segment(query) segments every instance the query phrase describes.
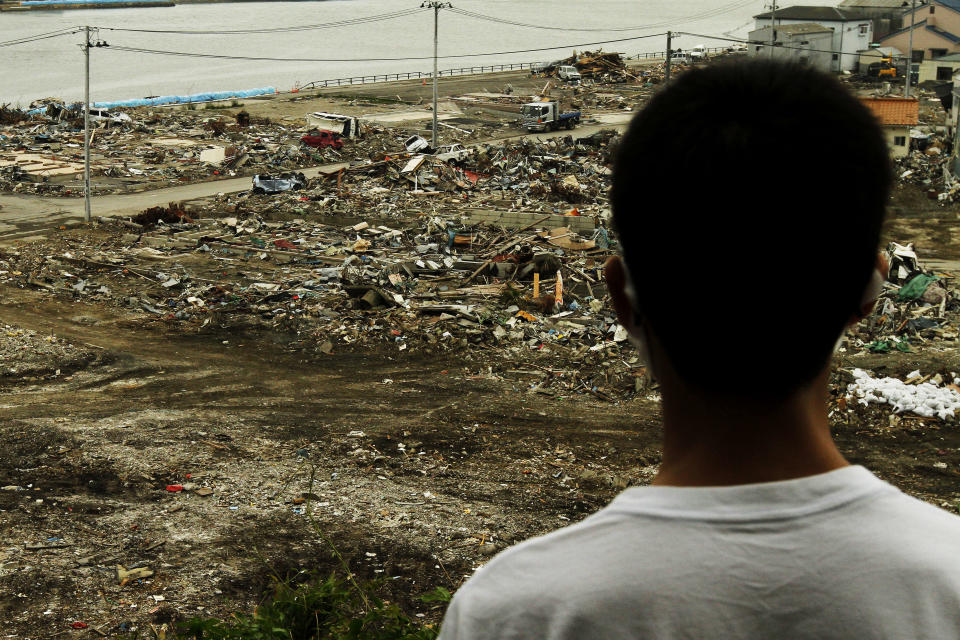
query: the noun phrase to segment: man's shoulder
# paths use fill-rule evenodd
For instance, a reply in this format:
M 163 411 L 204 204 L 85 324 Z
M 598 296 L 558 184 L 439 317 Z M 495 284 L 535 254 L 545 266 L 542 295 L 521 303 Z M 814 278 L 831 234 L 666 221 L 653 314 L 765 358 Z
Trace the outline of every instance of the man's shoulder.
M 850 491 L 826 495 L 814 511 L 799 511 L 800 503 L 772 510 L 773 500 L 745 504 L 741 518 L 731 502 L 709 511 L 710 501 L 725 492 L 697 492 L 674 514 L 670 509 L 672 491 L 628 490 L 609 506 L 580 523 L 524 542 L 503 552 L 478 571 L 458 592 L 445 622 L 445 638 L 524 637 L 521 629 L 565 629 L 557 638 L 579 637 L 571 629 L 602 627 L 612 638 L 626 624 L 632 634 L 640 624 L 668 628 L 685 621 L 673 618 L 677 594 L 683 594 L 691 611 L 709 608 L 716 598 L 727 601 L 760 584 L 770 588 L 752 601 L 775 607 L 799 599 L 811 611 L 831 611 L 838 624 L 849 622 L 843 610 L 884 610 L 892 601 L 923 600 L 935 608 L 960 606 L 960 517 L 906 495 L 871 476 Z M 489 637 L 478 630 L 495 620 L 497 633 Z M 744 584 L 729 578 L 738 574 Z M 865 470 L 846 473 L 864 475 Z

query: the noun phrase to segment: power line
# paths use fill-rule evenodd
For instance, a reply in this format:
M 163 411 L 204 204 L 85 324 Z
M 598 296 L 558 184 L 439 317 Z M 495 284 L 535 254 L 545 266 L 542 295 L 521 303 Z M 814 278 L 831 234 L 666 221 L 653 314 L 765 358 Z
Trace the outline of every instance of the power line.
M 754 4 L 755 0 L 739 0 L 730 4 L 700 13 L 683 16 L 667 21 L 629 27 L 601 28 L 569 27 L 563 27 L 526 23 L 496 17 L 458 8 L 451 9 L 451 12 L 467 17 L 508 25 L 546 30 L 588 32 L 619 32 L 643 30 L 665 27 L 699 20 L 717 16 Z
M 380 58 L 344 58 L 340 59 L 328 58 L 323 59 L 313 58 L 281 58 L 200 53 L 149 49 L 119 45 L 111 45 L 108 49 L 136 53 L 230 60 L 282 62 L 373 62 L 427 60 L 431 60 L 434 56 L 415 56 Z M 514 54 L 578 48 L 658 37 L 665 35 L 664 33 L 657 33 L 610 40 L 517 50 L 480 53 L 472 53 L 438 56 L 438 58 L 464 58 Z
M 81 31 L 81 29 L 73 28 L 53 32 L 49 32 L 32 36 L 28 36 L 18 39 L 0 42 L 0 47 L 5 47 L 28 43 L 77 33 Z
M 244 35 L 266 33 L 281 33 L 338 28 L 400 18 L 423 12 L 422 8 L 413 8 L 386 14 L 382 14 L 327 23 L 269 28 L 228 30 L 185 30 L 163 29 L 145 29 L 101 27 L 101 29 L 118 32 L 153 33 L 187 35 Z

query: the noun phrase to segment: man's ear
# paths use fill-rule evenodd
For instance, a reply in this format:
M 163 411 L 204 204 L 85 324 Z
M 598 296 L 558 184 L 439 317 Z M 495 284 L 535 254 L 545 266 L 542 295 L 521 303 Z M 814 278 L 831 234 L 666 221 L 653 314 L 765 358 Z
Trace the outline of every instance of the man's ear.
M 858 323 L 865 318 L 872 312 L 883 289 L 883 284 L 889 271 L 889 263 L 885 255 L 881 253 L 878 256 L 874 270 L 868 283 L 861 300 L 859 311 L 852 316 L 848 322 L 847 326 L 850 327 Z
M 634 304 L 627 292 L 629 280 L 624 262 L 619 256 L 611 256 L 605 264 L 605 278 L 607 286 L 618 321 L 630 333 L 642 338 L 641 330 L 638 326 Z

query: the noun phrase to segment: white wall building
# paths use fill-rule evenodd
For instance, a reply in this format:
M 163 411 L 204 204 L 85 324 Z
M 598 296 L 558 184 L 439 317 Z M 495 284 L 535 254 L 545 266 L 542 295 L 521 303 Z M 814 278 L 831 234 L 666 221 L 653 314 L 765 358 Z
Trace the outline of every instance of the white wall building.
M 772 36 L 770 27 L 751 31 L 748 36 L 751 43 L 748 47 L 748 55 L 752 57 L 769 58 L 781 61 L 789 61 L 809 65 L 821 71 L 830 72 L 834 66 L 830 51 L 832 47 L 833 30 L 815 23 L 779 24 L 775 29 L 775 44 L 772 51 L 769 44 Z M 754 44 L 759 41 L 765 44 Z
M 833 37 L 831 49 L 832 71 L 856 71 L 859 60 L 858 52 L 868 48 L 873 38 L 873 29 L 871 19 L 860 12 L 833 7 L 811 6 L 795 6 L 779 9 L 773 15 L 769 12 L 754 16 L 756 30 L 771 26 L 806 23 L 814 23 L 833 30 Z

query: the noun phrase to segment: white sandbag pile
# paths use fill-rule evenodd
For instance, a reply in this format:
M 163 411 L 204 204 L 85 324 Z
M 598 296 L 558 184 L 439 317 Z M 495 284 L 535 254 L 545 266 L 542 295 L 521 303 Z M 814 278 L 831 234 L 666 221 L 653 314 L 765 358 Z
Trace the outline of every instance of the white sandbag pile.
M 854 400 L 865 406 L 871 404 L 889 404 L 895 413 L 909 412 L 926 417 L 937 417 L 942 420 L 954 419 L 960 412 L 960 394 L 953 388 L 942 386 L 943 380 L 942 376 L 935 376 L 928 381 L 916 384 L 909 384 L 893 377 L 874 378 L 869 372 L 859 369 L 854 369 L 853 374 L 855 381 L 847 386 L 847 400 Z M 916 371 L 907 376 L 908 381 L 921 379 L 920 371 Z M 960 378 L 954 378 L 953 385 L 960 385 Z

